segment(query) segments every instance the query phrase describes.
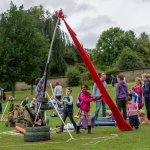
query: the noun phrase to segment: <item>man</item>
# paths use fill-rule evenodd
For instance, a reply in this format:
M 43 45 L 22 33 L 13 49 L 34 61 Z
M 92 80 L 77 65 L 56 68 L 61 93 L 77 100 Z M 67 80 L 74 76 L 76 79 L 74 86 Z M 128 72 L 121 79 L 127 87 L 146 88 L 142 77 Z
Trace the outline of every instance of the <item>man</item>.
M 112 73 L 111 76 L 111 82 L 113 88 L 115 85 L 115 77 Z
M 106 117 L 106 104 L 102 101 L 104 100 L 100 99 L 96 101 L 96 105 L 95 116 L 95 120 L 98 120 L 98 116 L 101 104 L 102 106 L 102 116 L 105 117 Z M 94 83 L 93 88 L 93 96 L 101 96 L 102 95 L 99 90 L 96 84 L 97 83 Z M 101 79 L 105 88 L 106 88 L 107 85 L 105 79 L 106 81 L 106 74 L 105 73 L 101 73 L 101 75 L 99 72 L 100 79 Z

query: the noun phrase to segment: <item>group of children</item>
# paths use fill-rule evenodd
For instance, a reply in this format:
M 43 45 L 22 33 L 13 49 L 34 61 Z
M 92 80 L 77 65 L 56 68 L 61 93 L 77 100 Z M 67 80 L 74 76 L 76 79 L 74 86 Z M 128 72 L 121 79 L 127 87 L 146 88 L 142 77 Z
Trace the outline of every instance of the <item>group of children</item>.
M 141 78 L 137 77 L 135 81 L 136 81 L 136 83 L 128 93 L 128 88 L 126 83 L 122 74 L 118 75 L 117 78 L 118 83 L 116 87 L 116 100 L 117 106 L 120 111 L 122 111 L 124 119 L 126 120 L 127 118 L 127 114 L 129 117 L 129 121 L 130 125 L 136 129 L 140 128 L 139 127 L 140 122 L 143 123 L 148 123 L 150 119 L 150 75 L 145 73 L 141 75 Z M 147 114 L 148 119 L 146 119 L 146 116 L 142 109 L 145 100 L 145 103 Z M 142 79 L 143 81 L 145 83 L 142 83 Z M 139 118 L 144 118 L 139 120 Z M 127 110 L 126 107 L 126 103 L 127 105 Z
M 136 79 L 136 83 L 128 93 L 128 89 L 124 76 L 120 73 L 117 77 L 118 84 L 116 86 L 116 103 L 118 108 L 123 114 L 124 119 L 126 120 L 128 115 L 130 125 L 135 128 L 138 129 L 140 124 L 139 119 L 139 115 L 141 119 L 140 121 L 143 122 L 149 122 L 150 118 L 150 75 L 146 74 L 142 74 L 142 79 L 137 77 Z M 77 125 L 74 120 L 73 115 L 73 97 L 71 96 L 72 90 L 72 88 L 68 87 L 66 89 L 66 94 L 67 95 L 62 98 L 61 99 L 62 93 L 62 87 L 58 84 L 57 83 L 55 90 L 55 99 L 58 104 L 58 105 L 63 107 L 63 121 L 65 122 L 68 116 L 73 125 L 77 134 L 81 133 L 80 132 L 80 128 L 83 121 L 83 120 L 87 120 L 87 124 L 88 134 L 91 134 L 92 118 L 92 116 L 90 112 L 90 102 L 98 100 L 102 98 L 102 94 L 101 96 L 93 96 L 87 91 L 88 87 L 88 86 L 84 84 L 81 86 L 81 90 L 78 104 L 79 108 L 78 115 L 77 114 L 79 121 L 78 119 Z M 14 108 L 14 103 L 13 105 L 14 97 L 11 96 L 9 99 L 10 101 L 10 110 L 11 112 Z M 36 104 L 36 98 L 33 98 L 29 106 L 35 110 Z M 142 109 L 145 100 L 145 104 L 147 113 L 147 120 L 145 119 L 145 115 Z M 28 97 L 25 97 L 21 103 L 23 107 L 28 103 Z M 63 132 L 64 124 L 62 123 L 58 132 Z M 40 91 L 39 89 L 39 94 L 41 94 Z M 143 79 L 144 85 L 142 82 Z
M 116 87 L 116 103 L 118 108 L 122 113 L 125 120 L 127 120 L 127 116 L 129 117 L 129 121 L 130 125 L 136 129 L 138 129 L 140 123 L 149 123 L 150 117 L 150 76 L 146 73 L 142 74 L 141 78 L 137 77 L 136 79 L 136 83 L 128 93 L 128 87 L 125 80 L 124 76 L 121 74 L 118 75 L 117 78 L 118 83 Z M 79 107 L 78 117 L 79 119 L 77 123 L 77 125 L 75 122 L 73 118 L 73 99 L 71 95 L 72 89 L 67 87 L 66 91 L 66 95 L 59 104 L 64 105 L 63 119 L 64 123 L 68 115 L 68 118 L 69 116 L 71 122 L 72 122 L 77 134 L 80 133 L 80 129 L 82 121 L 85 119 L 87 120 L 87 126 L 89 135 L 91 132 L 91 124 L 92 116 L 90 112 L 90 103 L 93 101 L 99 100 L 102 96 L 101 94 L 101 97 L 97 96 L 97 97 L 92 96 L 87 90 L 87 85 L 82 85 L 80 94 L 80 102 L 78 103 Z M 145 100 L 145 104 L 147 113 L 147 117 L 142 109 Z M 59 131 L 57 132 L 63 132 L 63 127 L 64 125 L 62 124 Z M 142 83 L 142 79 L 143 81 L 145 83 Z
M 92 116 L 90 112 L 90 103 L 93 101 L 95 101 L 101 98 L 101 96 L 97 96 L 95 97 L 90 94 L 87 90 L 88 86 L 84 84 L 83 84 L 81 88 L 81 91 L 79 95 L 80 95 L 80 105 L 78 114 L 78 118 L 79 120 L 77 124 L 75 122 L 73 118 L 73 97 L 71 96 L 72 90 L 70 87 L 66 88 L 66 96 L 64 97 L 63 98 L 61 102 L 57 100 L 58 103 L 62 105 L 63 105 L 64 109 L 63 110 L 63 120 L 65 123 L 67 116 L 68 116 L 73 125 L 76 132 L 78 134 L 80 133 L 80 129 L 82 121 L 85 119 L 87 120 L 88 130 L 88 134 L 91 134 L 91 124 Z M 63 130 L 64 124 L 62 123 L 60 127 L 60 131 L 59 129 L 58 134 L 59 132 L 63 132 Z

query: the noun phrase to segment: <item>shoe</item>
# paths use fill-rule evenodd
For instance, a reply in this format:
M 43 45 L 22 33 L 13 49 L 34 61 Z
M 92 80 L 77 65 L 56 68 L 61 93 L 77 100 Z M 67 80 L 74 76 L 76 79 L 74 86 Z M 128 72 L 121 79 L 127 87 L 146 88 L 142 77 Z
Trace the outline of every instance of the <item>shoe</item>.
M 134 126 L 135 129 L 138 129 L 140 127 L 138 126 Z
M 64 131 L 62 129 L 58 129 L 60 130 L 56 131 L 56 133 L 62 133 Z
M 77 126 L 76 129 L 76 134 L 82 133 L 80 131 L 80 126 Z
M 88 126 L 88 134 L 92 134 L 91 131 L 91 126 Z

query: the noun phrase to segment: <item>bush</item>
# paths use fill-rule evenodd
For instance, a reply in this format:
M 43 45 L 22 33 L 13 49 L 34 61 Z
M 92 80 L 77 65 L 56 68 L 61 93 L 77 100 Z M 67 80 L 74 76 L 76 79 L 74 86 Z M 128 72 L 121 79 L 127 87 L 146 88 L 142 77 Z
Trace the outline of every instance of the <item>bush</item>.
M 78 86 L 80 82 L 80 74 L 79 70 L 78 70 L 75 68 L 70 68 L 67 72 L 66 74 L 67 78 L 67 85 L 70 86 Z
M 131 69 L 140 68 L 145 67 L 144 63 L 143 62 L 136 52 L 127 47 L 126 48 L 125 47 L 120 55 L 118 60 L 116 64 L 116 68 L 120 70 Z
M 81 73 L 85 72 L 87 69 L 88 68 L 86 68 L 84 63 L 78 63 L 77 62 L 76 67 L 79 71 Z
M 92 78 L 89 72 L 87 70 L 85 73 L 84 71 L 81 75 L 80 82 L 81 86 L 83 84 L 85 84 L 89 86 L 91 85 L 91 82 Z

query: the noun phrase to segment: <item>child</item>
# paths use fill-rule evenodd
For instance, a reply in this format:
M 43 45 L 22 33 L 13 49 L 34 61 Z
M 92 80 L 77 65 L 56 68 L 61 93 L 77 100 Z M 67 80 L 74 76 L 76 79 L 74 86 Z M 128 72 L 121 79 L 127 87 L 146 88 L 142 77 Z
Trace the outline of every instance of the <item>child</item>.
M 128 97 L 126 98 L 128 106 L 128 110 L 129 122 L 133 129 L 133 127 L 136 129 L 140 128 L 139 127 L 139 121 L 137 111 L 138 111 L 138 107 L 136 103 L 132 101 L 131 97 Z
M 144 112 L 144 110 L 139 110 L 138 114 L 139 114 L 140 123 L 143 124 L 149 124 L 150 122 L 146 116 Z
M 137 77 L 136 78 L 135 80 L 136 84 L 134 87 L 136 93 L 142 98 L 142 83 L 141 78 Z
M 120 73 L 117 77 L 118 85 L 117 83 L 116 90 L 116 98 L 117 106 L 121 113 L 121 110 L 123 110 L 123 116 L 126 121 L 127 114 L 126 109 L 126 98 L 128 95 L 128 88 L 126 82 L 123 80 L 125 79 L 123 75 L 121 74 Z
M 144 101 L 145 99 L 145 104 L 147 112 L 147 116 L 150 122 L 150 84 L 149 75 L 145 73 L 143 74 L 142 75 L 142 80 L 144 81 L 144 85 L 142 89 L 143 93 Z
M 84 84 L 83 84 L 81 88 L 82 90 L 80 94 L 80 107 L 78 115 L 79 117 L 79 121 L 78 121 L 76 133 L 78 134 L 80 133 L 80 129 L 81 123 L 83 120 L 84 119 L 86 119 L 88 123 L 88 134 L 91 134 L 91 121 L 92 117 L 90 113 L 90 102 L 100 99 L 102 96 L 93 97 L 88 91 L 87 93 L 87 90 L 88 86 Z
M 10 104 L 9 108 L 9 112 L 12 112 L 14 109 L 14 102 L 15 98 L 12 96 L 9 97 Z
M 73 97 L 71 96 L 72 90 L 72 88 L 68 87 L 66 89 L 66 96 L 64 96 L 61 102 L 58 100 L 56 101 L 60 104 L 63 105 L 64 109 L 63 110 L 63 121 L 65 122 L 67 117 L 69 117 L 69 118 L 73 125 L 75 130 L 76 130 L 76 123 L 73 118 Z M 63 132 L 64 124 L 62 123 L 60 127 L 60 129 L 57 133 Z
M 130 96 L 131 94 L 132 100 L 133 102 L 137 103 L 139 111 L 141 109 L 142 109 L 143 106 L 142 99 L 135 91 L 135 87 L 132 87 L 132 89 L 129 94 Z

